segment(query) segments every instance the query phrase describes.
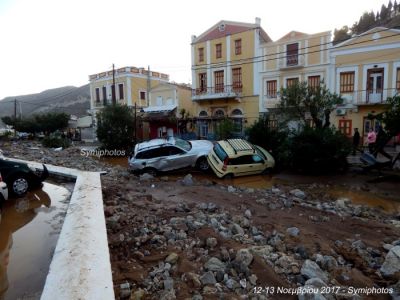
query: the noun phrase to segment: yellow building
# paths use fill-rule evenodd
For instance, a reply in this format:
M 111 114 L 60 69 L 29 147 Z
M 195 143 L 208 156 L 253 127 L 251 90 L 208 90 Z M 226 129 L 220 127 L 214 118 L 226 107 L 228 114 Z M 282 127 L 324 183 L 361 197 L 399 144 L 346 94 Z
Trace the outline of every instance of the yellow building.
M 400 92 L 400 30 L 381 27 L 377 27 L 336 45 L 331 49 L 330 53 L 333 75 L 331 79 L 330 86 L 331 90 L 341 94 L 345 100 L 343 105 L 339 106 L 332 114 L 332 123 L 343 132 L 351 138 L 354 128 L 358 128 L 361 136 L 364 137 L 363 144 L 366 140 L 366 136 L 370 128 L 377 130 L 380 124 L 377 120 L 368 120 L 368 114 L 376 114 L 382 112 L 385 108 L 386 99 Z
M 271 40 L 260 25 L 261 20 L 256 17 L 256 22 L 252 24 L 227 21 L 220 21 L 198 37 L 193 36 L 191 45 L 193 102 L 198 104 L 195 108 L 195 116 L 197 120 L 197 135 L 202 138 L 213 137 L 218 123 L 226 117 L 231 118 L 237 126 L 237 134 L 243 134 L 243 127 L 253 124 L 259 117 L 259 110 L 260 106 L 259 99 L 259 71 L 261 67 L 261 44 Z
M 141 125 L 144 130 L 137 130 L 140 134 L 139 139 L 160 136 L 165 134 L 167 130 L 171 133 L 177 133 L 177 125 L 176 120 L 171 126 L 170 121 L 177 118 L 182 109 L 193 114 L 191 99 L 191 90 L 188 86 L 175 84 L 169 82 L 169 75 L 136 67 L 123 67 L 112 71 L 108 71 L 90 75 L 91 110 L 94 117 L 98 111 L 106 105 L 110 105 L 114 101 L 119 104 L 127 105 L 133 108 L 136 107 L 136 113 L 148 121 Z
M 331 36 L 330 31 L 313 34 L 308 34 L 295 31 L 291 31 L 280 39 L 274 42 L 266 43 L 262 45 L 263 62 L 263 67 L 260 73 L 260 104 L 261 102 L 260 112 L 272 120 L 276 119 L 276 107 L 279 102 L 280 88 L 286 88 L 296 82 L 300 82 L 307 81 L 309 86 L 319 86 L 323 80 L 326 84 L 329 79 L 329 47 Z

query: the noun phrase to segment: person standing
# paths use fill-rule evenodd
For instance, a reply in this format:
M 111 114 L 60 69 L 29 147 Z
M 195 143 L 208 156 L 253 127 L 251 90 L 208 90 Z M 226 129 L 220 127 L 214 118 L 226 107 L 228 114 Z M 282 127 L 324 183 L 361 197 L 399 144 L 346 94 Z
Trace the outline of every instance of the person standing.
M 368 148 L 370 153 L 372 154 L 374 151 L 374 149 L 376 141 L 376 134 L 373 128 L 370 128 L 370 129 L 367 136 Z
M 353 141 L 353 155 L 356 155 L 356 150 L 358 150 L 358 148 L 360 140 L 360 135 L 358 129 L 359 128 L 355 128 L 354 130 Z

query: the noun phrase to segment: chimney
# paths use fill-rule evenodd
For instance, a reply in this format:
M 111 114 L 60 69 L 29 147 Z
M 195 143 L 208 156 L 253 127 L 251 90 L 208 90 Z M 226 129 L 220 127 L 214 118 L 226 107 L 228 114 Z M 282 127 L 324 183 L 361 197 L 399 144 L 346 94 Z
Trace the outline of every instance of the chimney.
M 195 41 L 196 37 L 196 35 L 192 35 L 191 38 L 192 43 Z
M 261 18 L 257 17 L 255 19 L 255 24 L 259 26 L 261 26 Z

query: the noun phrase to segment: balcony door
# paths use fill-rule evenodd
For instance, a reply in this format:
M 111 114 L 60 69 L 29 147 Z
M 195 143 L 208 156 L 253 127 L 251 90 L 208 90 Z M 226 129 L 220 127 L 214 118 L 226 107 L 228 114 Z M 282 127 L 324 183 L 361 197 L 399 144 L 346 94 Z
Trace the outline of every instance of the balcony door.
M 288 44 L 286 47 L 286 54 L 287 52 L 286 61 L 286 66 L 294 66 L 298 65 L 299 43 L 294 43 L 292 44 Z
M 367 95 L 368 103 L 378 103 L 382 102 L 383 90 L 384 77 L 383 73 L 383 69 L 370 69 L 372 70 L 368 70 L 367 81 L 368 79 L 367 86 Z

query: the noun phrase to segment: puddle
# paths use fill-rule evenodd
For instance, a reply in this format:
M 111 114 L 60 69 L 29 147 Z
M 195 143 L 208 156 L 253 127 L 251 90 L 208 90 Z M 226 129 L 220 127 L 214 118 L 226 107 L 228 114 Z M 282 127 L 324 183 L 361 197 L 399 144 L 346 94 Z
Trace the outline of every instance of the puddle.
M 68 188 L 72 188 L 74 184 L 67 184 L 66 188 L 45 182 L 43 188 L 31 192 L 22 198 L 9 200 L 4 204 L 0 224 L 0 300 L 23 299 L 40 299 L 50 264 L 68 205 L 70 194 Z

